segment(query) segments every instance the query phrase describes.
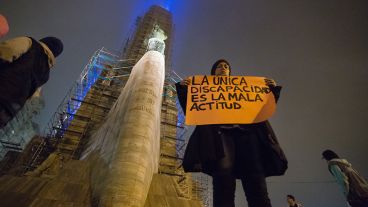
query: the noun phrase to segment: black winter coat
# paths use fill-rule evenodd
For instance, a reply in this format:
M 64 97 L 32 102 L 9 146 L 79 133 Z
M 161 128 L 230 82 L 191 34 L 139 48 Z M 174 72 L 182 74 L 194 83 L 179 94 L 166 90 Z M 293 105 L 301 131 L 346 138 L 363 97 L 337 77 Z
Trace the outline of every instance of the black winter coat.
M 11 62 L 3 61 L 0 57 L 0 109 L 4 110 L 9 116 L 14 117 L 19 110 L 23 107 L 28 98 L 32 96 L 37 89 L 37 88 L 46 83 L 49 78 L 50 67 L 49 64 L 49 58 L 40 43 L 32 38 L 30 38 L 32 41 L 31 47 L 27 51 Z
M 183 161 L 183 167 L 186 172 L 202 172 L 211 175 L 215 167 L 211 164 L 224 157 L 224 151 L 220 133 L 219 135 L 220 125 L 198 125 L 190 137 L 185 153 Z M 265 121 L 257 124 L 252 124 L 252 129 L 259 139 L 261 148 L 262 162 L 265 176 L 274 176 L 283 175 L 286 171 L 288 162 L 284 153 L 281 148 L 269 122 Z M 181 106 L 184 112 L 186 111 L 187 91 L 187 87 L 176 83 L 177 94 Z M 277 100 L 282 87 L 270 88 Z

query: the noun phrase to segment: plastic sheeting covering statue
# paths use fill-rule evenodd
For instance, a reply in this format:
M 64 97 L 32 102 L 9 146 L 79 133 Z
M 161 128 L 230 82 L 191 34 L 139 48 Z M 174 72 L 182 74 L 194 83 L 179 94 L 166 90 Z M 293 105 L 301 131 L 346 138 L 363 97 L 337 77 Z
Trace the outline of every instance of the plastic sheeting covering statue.
M 129 78 L 118 99 L 112 108 L 103 124 L 98 129 L 91 137 L 81 158 L 91 162 L 92 191 L 94 199 L 99 200 L 99 206 L 143 206 L 145 202 L 154 173 L 158 173 L 158 167 L 160 152 L 160 127 L 161 119 L 160 115 L 165 71 L 165 62 L 164 57 L 160 52 L 154 51 L 148 51 L 137 63 L 133 68 Z

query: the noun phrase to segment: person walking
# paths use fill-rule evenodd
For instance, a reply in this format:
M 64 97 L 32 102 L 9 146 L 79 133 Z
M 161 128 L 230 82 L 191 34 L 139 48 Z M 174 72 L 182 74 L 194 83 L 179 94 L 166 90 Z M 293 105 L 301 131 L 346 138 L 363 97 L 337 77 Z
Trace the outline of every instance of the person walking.
M 342 159 L 333 151 L 328 149 L 328 150 L 323 151 L 322 156 L 326 160 L 328 164 L 328 168 L 329 172 L 333 175 L 336 181 L 342 189 L 343 193 L 351 207 L 368 207 L 368 184 L 366 180 L 358 173 L 346 159 Z

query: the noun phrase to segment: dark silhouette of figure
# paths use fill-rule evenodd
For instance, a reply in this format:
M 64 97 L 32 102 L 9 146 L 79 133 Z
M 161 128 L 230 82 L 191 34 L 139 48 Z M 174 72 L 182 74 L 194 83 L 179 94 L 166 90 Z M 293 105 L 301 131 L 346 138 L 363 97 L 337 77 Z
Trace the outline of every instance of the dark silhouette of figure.
M 18 37 L 0 43 L 0 128 L 3 128 L 16 114 L 24 105 L 28 98 L 30 98 L 39 87 L 47 82 L 49 78 L 49 73 L 55 62 L 55 58 L 63 51 L 63 44 L 58 38 L 52 37 L 47 37 L 43 38 L 38 41 L 30 37 Z
M 296 202 L 295 198 L 294 196 L 289 194 L 288 196 L 287 194 L 287 199 L 288 207 L 302 207 L 302 205 Z
M 334 177 L 341 188 L 348 202 L 351 207 L 368 207 L 368 184 L 366 180 L 358 173 L 346 159 L 341 159 L 334 151 L 330 150 L 325 150 L 322 154 L 323 158 L 328 162 L 328 168 L 330 172 Z

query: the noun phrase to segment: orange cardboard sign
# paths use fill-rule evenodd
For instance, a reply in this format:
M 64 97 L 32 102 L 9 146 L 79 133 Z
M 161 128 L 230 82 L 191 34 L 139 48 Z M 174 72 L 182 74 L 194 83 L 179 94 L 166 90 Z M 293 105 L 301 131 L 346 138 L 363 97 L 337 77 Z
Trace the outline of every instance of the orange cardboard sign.
M 186 125 L 193 125 L 220 124 L 245 124 L 256 123 L 264 121 L 271 117 L 276 108 L 275 100 L 274 96 L 267 85 L 265 83 L 265 77 L 243 76 L 193 76 L 190 85 L 188 85 L 187 103 L 186 110 Z

